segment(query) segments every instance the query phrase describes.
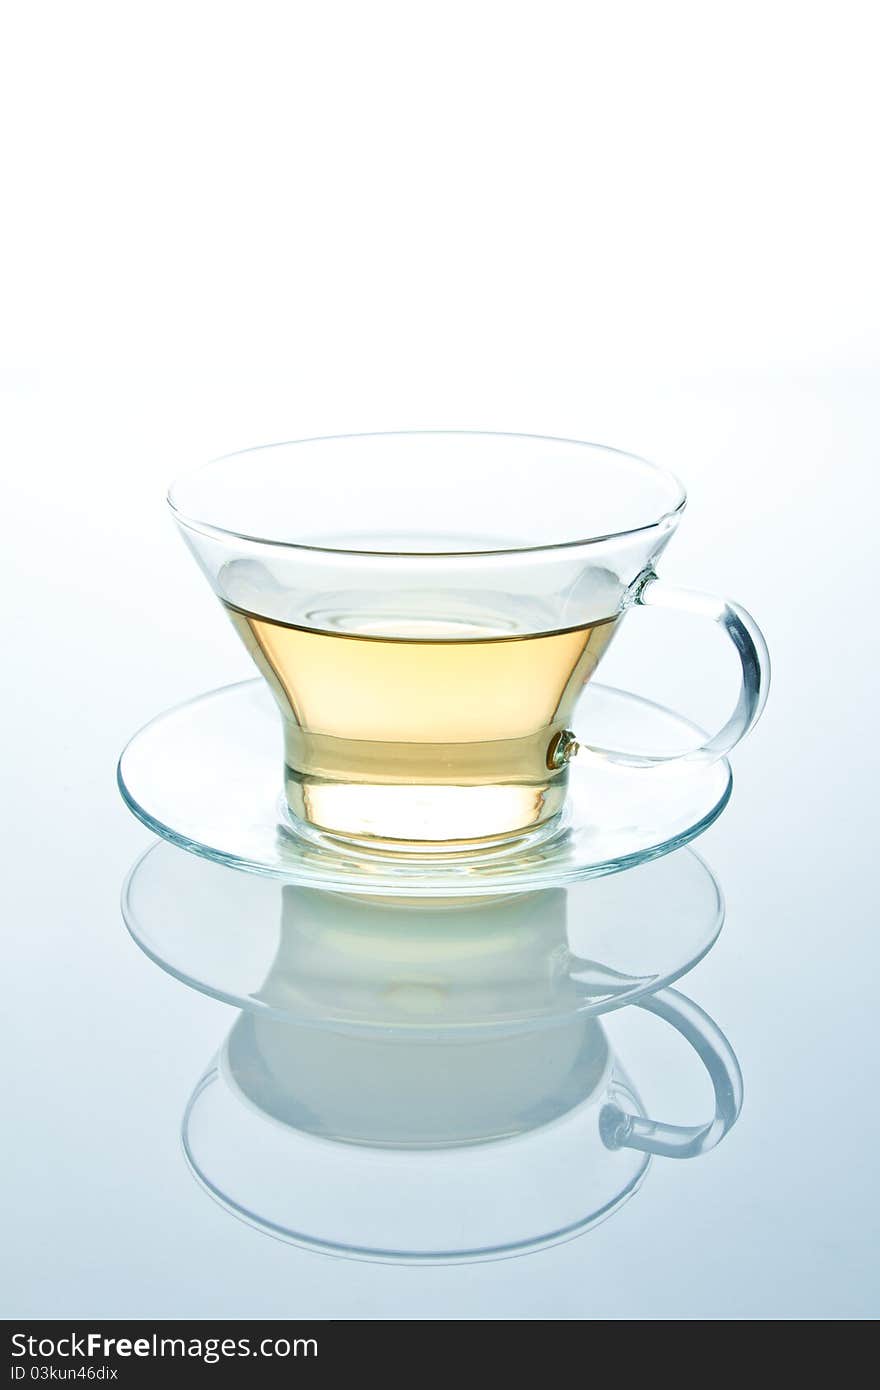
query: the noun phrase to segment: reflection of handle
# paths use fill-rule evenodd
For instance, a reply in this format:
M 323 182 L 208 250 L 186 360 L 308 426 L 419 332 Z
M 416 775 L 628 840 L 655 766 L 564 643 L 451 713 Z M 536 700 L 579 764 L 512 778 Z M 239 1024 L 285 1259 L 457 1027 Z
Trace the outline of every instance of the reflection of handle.
M 767 646 L 758 626 L 747 612 L 737 604 L 712 596 L 668 585 L 650 571 L 634 592 L 631 603 L 643 606 L 672 609 L 711 619 L 723 629 L 735 647 L 741 663 L 741 687 L 736 707 L 724 727 L 699 747 L 677 755 L 640 755 L 583 745 L 590 751 L 618 763 L 633 766 L 649 766 L 674 762 L 713 762 L 727 753 L 738 743 L 757 721 L 765 704 L 769 685 L 770 665 Z
M 667 1124 L 629 1113 L 614 1104 L 606 1104 L 600 1113 L 599 1122 L 601 1138 L 608 1148 L 628 1147 L 667 1157 L 688 1158 L 702 1154 L 716 1146 L 735 1122 L 741 1110 L 743 1097 L 742 1075 L 735 1055 L 727 1040 L 715 1024 L 694 1002 L 674 989 L 664 989 L 637 1002 L 637 1006 L 653 1013 L 667 1022 L 687 1040 L 697 1053 L 709 1074 L 715 1093 L 715 1114 L 708 1123 L 697 1126 L 683 1126 Z

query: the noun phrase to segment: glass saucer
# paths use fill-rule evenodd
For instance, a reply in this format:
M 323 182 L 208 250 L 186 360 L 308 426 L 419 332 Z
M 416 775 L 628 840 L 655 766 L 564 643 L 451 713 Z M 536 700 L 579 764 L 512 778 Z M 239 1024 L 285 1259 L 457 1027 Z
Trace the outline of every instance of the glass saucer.
M 286 822 L 279 803 L 282 750 L 280 719 L 268 688 L 259 678 L 213 691 L 160 715 L 133 737 L 121 756 L 118 771 L 119 790 L 132 812 L 155 833 L 188 851 L 230 866 L 320 889 L 405 898 L 499 895 L 561 885 L 622 870 L 677 849 L 703 832 L 721 813 L 731 794 L 731 773 L 727 761 L 625 768 L 583 751 L 572 763 L 567 810 L 547 834 L 505 849 L 427 854 L 357 850 L 320 838 L 302 838 Z M 580 704 L 578 726 L 589 730 L 588 742 L 649 753 L 679 751 L 702 741 L 704 733 L 675 713 L 635 696 L 590 682 Z
M 133 939 L 154 962 L 187 985 L 261 1017 L 318 1029 L 452 1041 L 560 1025 L 636 1002 L 687 973 L 714 944 L 725 913 L 720 887 L 706 864 L 691 849 L 637 866 L 628 873 L 507 897 L 410 901 L 329 893 L 235 871 L 157 843 L 134 864 L 123 889 L 122 912 Z

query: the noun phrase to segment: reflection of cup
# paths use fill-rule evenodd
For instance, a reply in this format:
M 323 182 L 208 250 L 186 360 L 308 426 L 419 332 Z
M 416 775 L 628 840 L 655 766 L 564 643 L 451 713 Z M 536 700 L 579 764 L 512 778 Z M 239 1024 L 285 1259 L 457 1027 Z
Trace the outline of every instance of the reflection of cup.
M 263 1016 L 241 1014 L 222 1053 L 223 1074 L 244 1101 L 285 1124 L 328 1139 L 380 1147 L 439 1149 L 495 1140 L 530 1131 L 592 1098 L 599 1105 L 612 1091 L 611 1059 L 605 1033 L 597 1020 L 579 1015 L 549 1028 L 532 1031 L 519 1028 L 485 1037 L 368 1036 L 328 1030 L 307 1030 Z M 616 1096 L 624 1086 L 630 1104 L 634 1098 L 618 1069 L 612 1085 Z
M 739 1068 L 722 1035 L 693 1004 L 668 989 L 640 1002 L 681 1032 L 697 1050 L 715 1085 L 716 1113 L 711 1123 L 687 1129 L 649 1120 L 596 1015 L 641 984 L 635 977 L 572 954 L 565 890 L 548 890 L 495 901 L 391 903 L 285 887 L 276 957 L 190 1101 L 184 1123 L 185 1150 L 196 1177 L 228 1208 L 272 1233 L 325 1250 L 399 1259 L 481 1258 L 528 1249 L 579 1233 L 615 1209 L 637 1189 L 652 1151 L 686 1158 L 715 1145 L 734 1121 L 740 1104 Z
M 673 1025 L 695 1048 L 714 1082 L 717 1109 L 710 1123 L 689 1128 L 650 1121 L 596 1018 L 575 1013 L 546 1027 L 436 1030 L 311 1028 L 251 1012 L 240 1015 L 217 1060 L 197 1085 L 184 1119 L 184 1148 L 196 1177 L 226 1208 L 272 1234 L 322 1250 L 373 1259 L 442 1261 L 516 1254 L 575 1236 L 614 1211 L 638 1189 L 652 1153 L 687 1159 L 715 1146 L 734 1122 L 742 1099 L 739 1069 L 729 1046 L 712 1022 L 685 997 L 665 989 L 643 1004 Z
M 286 886 L 282 890 L 282 930 L 278 954 L 257 997 L 276 1017 L 242 1015 L 226 1047 L 228 1075 L 255 1104 L 291 1124 L 335 1138 L 405 1147 L 455 1145 L 519 1132 L 570 1108 L 600 1084 L 608 1067 L 608 1046 L 596 1021 L 575 1011 L 575 985 L 567 939 L 566 890 L 549 890 L 497 900 L 400 902 L 354 898 Z M 282 1013 L 302 1024 L 335 1017 L 344 1027 L 308 1029 L 275 1020 Z M 521 1019 L 554 1024 L 534 1029 L 520 1026 Z
M 578 747 L 570 728 L 575 706 L 625 611 L 636 604 L 676 607 L 714 619 L 727 630 L 742 661 L 742 687 L 735 713 L 718 735 L 683 757 L 713 759 L 727 752 L 757 718 L 766 695 L 767 653 L 755 624 L 736 606 L 669 587 L 655 578 L 653 565 L 675 530 L 686 499 L 676 479 L 639 459 L 600 447 L 537 437 L 450 432 L 353 436 L 280 445 L 218 460 L 173 486 L 169 499 L 182 533 L 276 696 L 285 726 L 285 797 L 298 827 L 388 848 L 479 846 L 520 836 L 556 817 L 564 805 L 568 761 Z M 653 763 L 658 758 L 619 750 L 594 750 L 626 763 Z

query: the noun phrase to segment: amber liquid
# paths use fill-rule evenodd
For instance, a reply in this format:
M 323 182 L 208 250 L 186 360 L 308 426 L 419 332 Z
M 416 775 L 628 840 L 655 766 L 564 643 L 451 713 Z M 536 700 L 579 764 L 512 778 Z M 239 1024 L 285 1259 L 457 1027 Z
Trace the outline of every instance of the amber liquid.
M 553 765 L 553 750 L 569 724 L 577 698 L 612 638 L 616 618 L 582 627 L 532 635 L 508 635 L 475 623 L 408 622 L 403 636 L 373 635 L 367 622 L 347 617 L 344 632 L 325 632 L 269 619 L 226 604 L 229 616 L 274 693 L 284 718 L 286 755 L 285 791 L 293 815 L 331 834 L 361 841 L 391 841 L 398 848 L 451 847 L 519 835 L 555 816 L 563 808 L 568 767 Z

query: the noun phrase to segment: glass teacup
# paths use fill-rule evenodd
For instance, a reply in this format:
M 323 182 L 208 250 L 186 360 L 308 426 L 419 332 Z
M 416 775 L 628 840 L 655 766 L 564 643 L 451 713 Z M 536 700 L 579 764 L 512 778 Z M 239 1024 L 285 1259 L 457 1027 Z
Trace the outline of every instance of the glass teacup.
M 741 661 L 741 687 L 735 711 L 719 733 L 681 758 L 710 761 L 726 754 L 758 718 L 766 696 L 769 666 L 762 635 L 744 610 L 726 601 L 670 587 L 656 578 L 655 564 L 679 523 L 686 493 L 674 476 L 634 456 L 594 445 L 534 436 L 461 432 L 414 432 L 344 436 L 268 446 L 218 459 L 173 485 L 168 499 L 184 537 L 275 696 L 283 720 L 285 801 L 297 830 L 382 849 L 457 850 L 512 843 L 551 824 L 564 808 L 570 760 L 579 747 L 570 727 L 577 702 L 628 609 L 637 604 L 678 608 L 712 619 L 727 631 Z M 586 744 L 596 754 L 631 765 L 650 765 L 666 759 Z

